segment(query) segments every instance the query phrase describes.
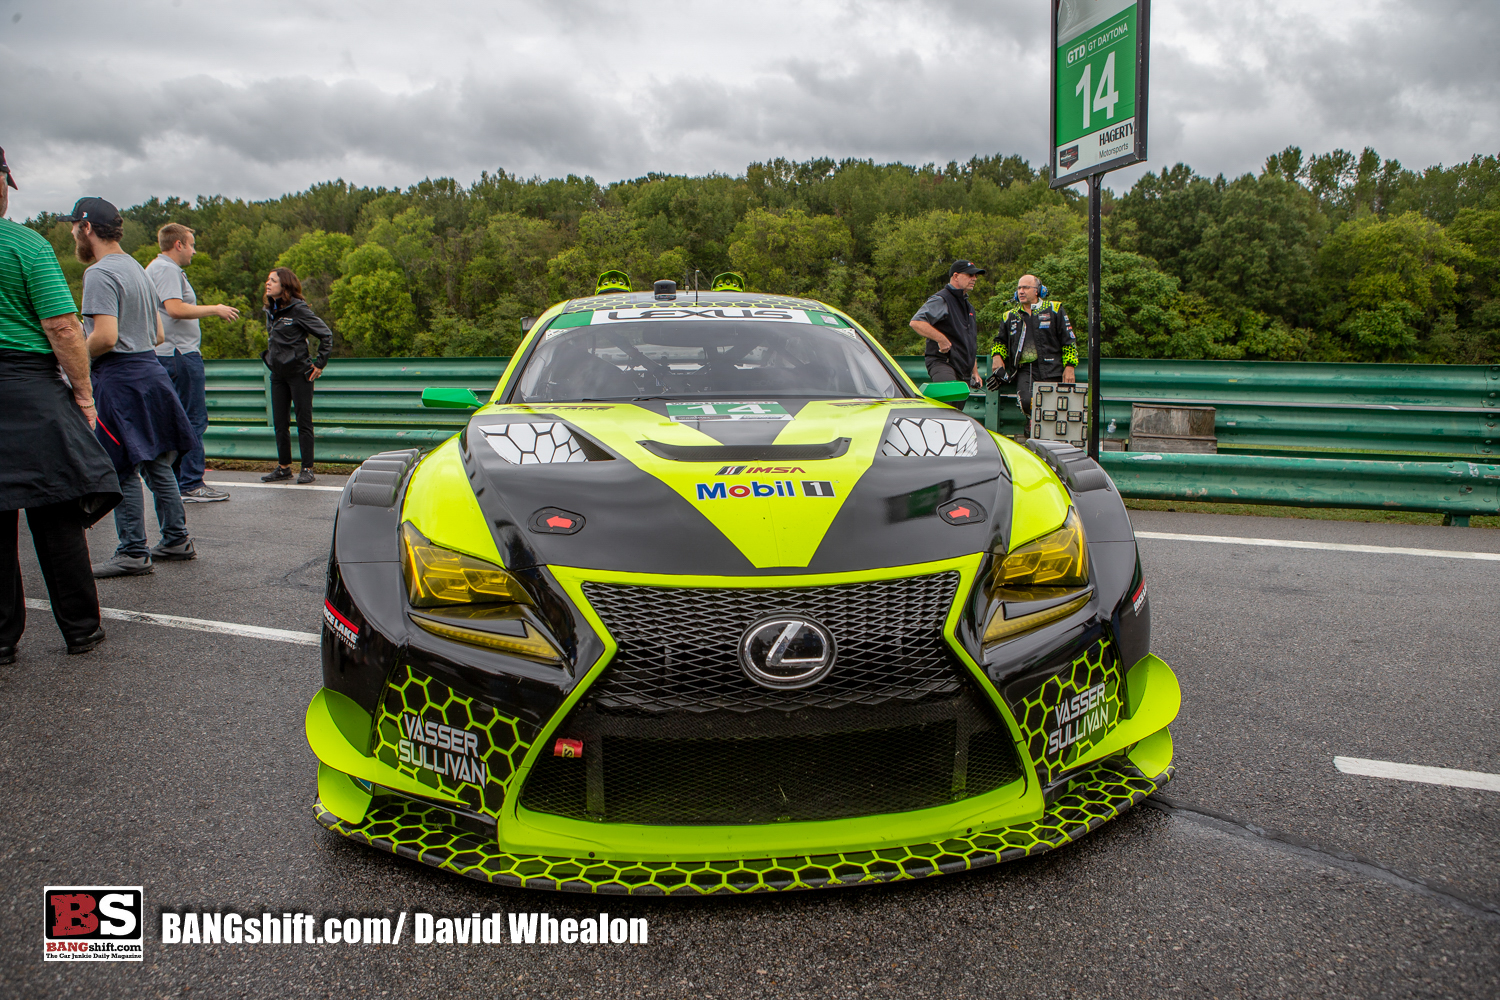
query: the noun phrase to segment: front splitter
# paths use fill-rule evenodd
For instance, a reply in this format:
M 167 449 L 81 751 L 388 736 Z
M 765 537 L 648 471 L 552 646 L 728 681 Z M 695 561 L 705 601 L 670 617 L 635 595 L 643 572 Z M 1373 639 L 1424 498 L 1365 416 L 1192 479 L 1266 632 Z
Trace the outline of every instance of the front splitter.
M 936 842 L 843 853 L 744 860 L 672 862 L 652 862 L 513 854 L 499 850 L 494 842 L 455 826 L 448 810 L 393 796 L 373 806 L 360 823 L 344 821 L 316 802 L 313 809 L 320 825 L 347 838 L 463 876 L 513 887 L 591 893 L 646 895 L 702 895 L 833 888 L 920 878 L 972 869 L 1039 854 L 1071 843 L 1134 806 L 1171 779 L 1173 767 L 1149 778 L 1123 755 L 1102 761 L 1072 783 L 1037 820 Z

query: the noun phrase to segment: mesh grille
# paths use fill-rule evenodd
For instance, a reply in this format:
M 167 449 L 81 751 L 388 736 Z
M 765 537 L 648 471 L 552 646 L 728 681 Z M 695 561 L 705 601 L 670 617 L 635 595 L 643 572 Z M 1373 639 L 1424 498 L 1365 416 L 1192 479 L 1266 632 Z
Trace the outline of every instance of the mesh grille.
M 746 824 L 822 820 L 928 808 L 991 791 L 1019 778 L 1020 767 L 1009 732 L 970 684 L 962 683 L 957 697 L 914 705 L 895 702 L 879 708 L 808 709 L 797 712 L 683 714 L 649 717 L 602 713 L 583 703 L 557 732 L 584 741 L 582 758 L 539 757 L 522 793 L 521 804 L 528 809 L 580 819 L 637 824 Z
M 799 588 L 697 589 L 584 584 L 583 592 L 619 646 L 614 660 L 590 693 L 599 709 L 646 712 L 749 712 L 764 709 L 790 711 L 806 707 L 873 706 L 892 700 L 911 701 L 954 695 L 959 687 L 941 630 L 955 595 L 960 574 L 948 573 L 851 585 Z M 823 624 L 833 635 L 838 653 L 830 676 L 803 691 L 773 691 L 760 687 L 742 673 L 736 649 L 741 634 L 758 618 L 781 612 L 801 612 Z
M 1020 766 L 1010 734 L 986 698 L 951 659 L 941 632 L 960 577 L 952 572 L 876 583 L 793 589 L 685 589 L 585 584 L 584 593 L 618 644 L 616 657 L 555 734 L 583 741 L 583 757 L 542 756 L 534 766 L 520 797 L 527 809 L 580 819 L 639 824 L 741 824 L 820 820 L 928 808 L 993 790 L 1021 777 Z M 741 671 L 736 650 L 741 633 L 763 615 L 799 611 L 820 622 L 833 634 L 838 654 L 830 676 L 806 689 L 774 692 L 754 684 Z

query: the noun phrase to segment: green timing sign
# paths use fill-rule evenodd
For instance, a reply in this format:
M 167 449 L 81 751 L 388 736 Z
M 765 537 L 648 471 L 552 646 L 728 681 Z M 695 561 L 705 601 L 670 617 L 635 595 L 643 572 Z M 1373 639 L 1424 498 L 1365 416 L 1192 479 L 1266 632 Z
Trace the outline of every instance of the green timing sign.
M 1053 0 L 1054 30 L 1052 187 L 1064 186 L 1093 175 L 1146 159 L 1146 132 L 1147 56 L 1149 49 L 1149 0 Z

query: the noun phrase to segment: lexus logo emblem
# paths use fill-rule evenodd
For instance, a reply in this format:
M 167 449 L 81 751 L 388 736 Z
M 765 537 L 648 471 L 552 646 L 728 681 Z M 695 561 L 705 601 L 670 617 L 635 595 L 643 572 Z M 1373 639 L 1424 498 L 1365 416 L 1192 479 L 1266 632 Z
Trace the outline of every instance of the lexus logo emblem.
M 819 623 L 794 615 L 784 615 L 762 619 L 751 626 L 743 635 L 739 644 L 739 656 L 743 670 L 752 681 L 764 687 L 780 690 L 792 690 L 809 686 L 824 678 L 832 669 L 835 657 L 835 645 L 831 633 Z

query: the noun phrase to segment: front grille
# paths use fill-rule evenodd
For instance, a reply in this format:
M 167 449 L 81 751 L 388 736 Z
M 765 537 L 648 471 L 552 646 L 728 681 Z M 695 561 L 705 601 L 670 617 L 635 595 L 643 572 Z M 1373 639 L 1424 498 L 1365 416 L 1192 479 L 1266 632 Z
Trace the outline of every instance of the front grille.
M 673 714 L 655 717 L 606 713 L 584 702 L 572 712 L 557 735 L 583 740 L 582 758 L 540 756 L 522 793 L 521 804 L 531 810 L 580 819 L 639 824 L 743 824 L 822 820 L 929 808 L 993 790 L 1020 778 L 1020 767 L 1010 733 L 971 683 L 961 682 L 956 697 L 913 705 L 895 702 L 876 708 L 806 709 L 791 713 L 768 710 L 754 713 Z
M 1019 778 L 1022 770 L 1009 732 L 983 693 L 948 653 L 941 629 L 956 592 L 957 572 L 875 583 L 795 589 L 680 589 L 584 584 L 584 593 L 619 645 L 616 657 L 555 734 L 583 742 L 582 758 L 544 754 L 534 766 L 520 797 L 527 809 L 579 819 L 638 824 L 744 824 L 821 820 L 928 808 L 994 790 Z M 800 612 L 821 622 L 833 634 L 838 654 L 830 676 L 808 688 L 786 692 L 763 689 L 743 675 L 736 654 L 739 637 L 754 620 L 779 612 Z
M 810 707 L 875 706 L 891 700 L 912 701 L 953 695 L 960 685 L 941 631 L 960 580 L 956 571 L 902 579 L 825 587 L 720 589 L 667 588 L 584 583 L 583 592 L 619 647 L 614 659 L 590 695 L 603 710 L 650 712 L 749 712 L 764 709 L 787 711 Z M 816 685 L 797 691 L 775 691 L 760 687 L 742 673 L 737 651 L 740 636 L 758 618 L 784 612 L 799 612 L 822 623 L 834 637 L 837 653 L 831 673 Z

